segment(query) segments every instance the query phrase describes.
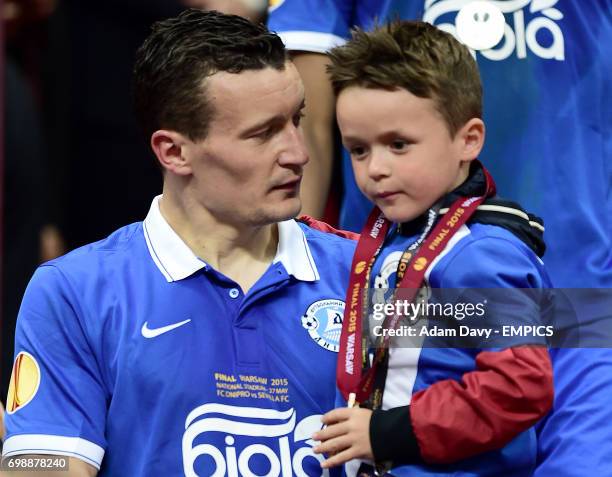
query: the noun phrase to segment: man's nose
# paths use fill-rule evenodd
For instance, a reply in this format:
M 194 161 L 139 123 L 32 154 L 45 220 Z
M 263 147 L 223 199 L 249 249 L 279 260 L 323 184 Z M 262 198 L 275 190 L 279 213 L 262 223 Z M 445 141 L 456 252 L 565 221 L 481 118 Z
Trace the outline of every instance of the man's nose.
M 302 167 L 309 161 L 309 157 L 305 142 L 303 133 L 300 127 L 293 124 L 289 124 L 284 133 L 285 137 L 285 142 L 279 158 L 279 164 L 284 165 L 296 165 Z

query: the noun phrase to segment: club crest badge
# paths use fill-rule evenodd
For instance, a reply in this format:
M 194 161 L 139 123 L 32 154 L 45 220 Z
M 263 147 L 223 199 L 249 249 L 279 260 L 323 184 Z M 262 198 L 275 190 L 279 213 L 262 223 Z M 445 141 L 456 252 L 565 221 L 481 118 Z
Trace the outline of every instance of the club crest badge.
M 318 300 L 310 305 L 301 319 L 302 325 L 307 331 L 311 338 L 320 346 L 328 350 L 335 352 L 339 351 L 340 336 L 342 328 L 343 317 L 345 305 L 343 301 L 334 299 Z

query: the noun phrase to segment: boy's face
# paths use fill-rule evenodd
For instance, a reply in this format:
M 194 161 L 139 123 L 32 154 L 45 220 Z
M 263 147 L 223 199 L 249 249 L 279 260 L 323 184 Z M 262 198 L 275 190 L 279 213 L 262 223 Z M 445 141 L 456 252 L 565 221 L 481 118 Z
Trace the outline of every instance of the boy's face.
M 388 219 L 395 222 L 409 221 L 419 216 L 447 193 L 453 190 L 467 178 L 469 166 L 468 161 L 476 157 L 470 151 L 463 129 L 451 138 L 447 125 L 431 99 L 420 98 L 403 89 L 389 90 L 352 86 L 340 91 L 337 102 L 337 117 L 344 145 L 350 153 L 357 184 L 363 193 L 378 206 Z

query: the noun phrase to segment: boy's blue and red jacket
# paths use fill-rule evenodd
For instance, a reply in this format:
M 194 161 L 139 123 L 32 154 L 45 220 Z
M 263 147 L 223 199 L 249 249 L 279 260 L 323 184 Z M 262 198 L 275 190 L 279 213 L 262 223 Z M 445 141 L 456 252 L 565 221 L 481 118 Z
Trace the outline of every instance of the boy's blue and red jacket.
M 510 338 L 491 338 L 475 349 L 433 347 L 429 337 L 419 346 L 391 349 L 382 410 L 374 412 L 370 427 L 371 444 L 377 461 L 393 461 L 393 476 L 446 475 L 498 475 L 531 476 L 537 463 L 537 445 L 533 425 L 549 411 L 553 398 L 552 370 L 547 349 L 543 346 L 522 346 L 544 344 L 543 338 L 523 336 Z M 439 257 L 433 261 L 426 274 L 427 286 L 440 289 L 505 289 L 550 288 L 550 282 L 539 255 L 544 252 L 541 223 L 512 203 L 494 197 L 477 211 L 467 224 L 460 228 Z M 371 272 L 372 287 L 389 297 L 395 286 L 395 276 L 400 254 L 421 235 L 423 217 L 392 228 Z M 515 309 L 498 307 L 493 318 L 499 325 L 524 324 L 541 325 L 540 308 L 525 306 L 518 317 Z M 467 197 L 481 194 L 484 183 L 482 169 L 475 164 L 467 181 L 445 198 L 442 207 L 446 207 L 459 196 Z M 351 476 L 358 466 L 348 463 L 347 474 Z

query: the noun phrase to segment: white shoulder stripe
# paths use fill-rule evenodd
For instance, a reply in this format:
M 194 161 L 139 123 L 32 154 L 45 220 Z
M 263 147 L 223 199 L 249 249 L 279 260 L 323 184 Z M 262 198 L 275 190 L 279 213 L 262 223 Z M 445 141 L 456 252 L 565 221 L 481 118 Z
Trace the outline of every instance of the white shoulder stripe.
M 4 443 L 3 448 L 3 457 L 8 457 L 27 454 L 58 455 L 73 457 L 81 460 L 95 467 L 99 470 L 105 451 L 103 448 L 96 444 L 82 438 L 40 434 L 22 434 L 9 437 Z
M 458 242 L 465 237 L 471 234 L 470 230 L 466 225 L 462 225 L 457 231 L 450 239 L 446 246 L 442 251 L 431 263 L 427 269 L 425 276 L 425 280 L 429 281 L 430 274 L 439 261 L 447 254 L 451 251 Z
M 299 51 L 307 51 L 312 52 L 325 53 L 334 47 L 344 44 L 347 40 L 339 36 L 327 33 L 314 32 L 310 31 L 286 31 L 278 33 L 288 50 Z
M 510 207 L 488 204 L 477 206 L 477 210 L 484 211 L 500 212 L 517 216 L 523 219 L 529 223 L 529 225 L 543 232 L 546 230 L 540 223 L 530 220 L 528 215 L 524 212 L 520 210 Z M 439 210 L 438 214 L 442 215 L 448 212 L 449 208 L 444 208 Z

